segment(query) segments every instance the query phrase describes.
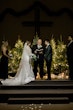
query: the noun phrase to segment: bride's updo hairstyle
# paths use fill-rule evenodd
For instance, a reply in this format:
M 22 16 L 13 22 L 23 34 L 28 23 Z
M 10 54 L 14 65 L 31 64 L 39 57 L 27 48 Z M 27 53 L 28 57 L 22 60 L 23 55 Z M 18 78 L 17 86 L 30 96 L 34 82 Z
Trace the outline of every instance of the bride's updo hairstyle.
M 27 45 L 29 45 L 30 47 L 31 43 L 30 41 L 26 41 Z

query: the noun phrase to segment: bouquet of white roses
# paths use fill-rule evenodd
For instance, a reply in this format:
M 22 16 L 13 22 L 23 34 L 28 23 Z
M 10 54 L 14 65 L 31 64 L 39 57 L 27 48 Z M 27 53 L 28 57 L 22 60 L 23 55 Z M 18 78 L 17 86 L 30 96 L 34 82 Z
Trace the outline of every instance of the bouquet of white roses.
M 36 55 L 34 54 L 31 55 L 31 60 L 36 61 L 37 59 Z
M 35 54 L 31 54 L 30 57 L 29 63 L 33 66 L 34 65 L 34 61 L 38 60 L 37 59 L 36 55 Z

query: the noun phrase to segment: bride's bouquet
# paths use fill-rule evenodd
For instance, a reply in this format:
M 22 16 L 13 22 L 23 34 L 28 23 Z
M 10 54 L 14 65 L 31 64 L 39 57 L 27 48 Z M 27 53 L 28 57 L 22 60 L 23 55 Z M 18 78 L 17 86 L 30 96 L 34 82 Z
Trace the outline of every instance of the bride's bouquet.
M 34 54 L 31 55 L 31 60 L 36 61 L 37 59 L 36 55 Z
M 34 65 L 34 61 L 38 60 L 37 59 L 36 55 L 35 54 L 31 54 L 30 57 L 29 63 L 33 66 Z

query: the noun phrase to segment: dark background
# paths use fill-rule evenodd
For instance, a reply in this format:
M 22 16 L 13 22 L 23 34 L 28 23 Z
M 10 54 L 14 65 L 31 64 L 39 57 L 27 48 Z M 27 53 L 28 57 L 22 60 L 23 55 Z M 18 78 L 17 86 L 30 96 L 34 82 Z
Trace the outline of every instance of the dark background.
M 19 16 L 17 16 L 13 14 L 9 13 L 9 9 L 7 13 L 5 12 L 7 8 L 13 9 L 14 11 L 18 13 L 23 11 L 24 10 L 28 9 L 32 4 L 34 4 L 35 1 L 38 1 L 36 0 L 0 0 L 0 46 L 3 39 L 8 40 L 10 45 L 13 46 L 18 37 L 18 35 L 20 35 L 22 40 L 25 42 L 27 40 L 31 40 L 31 42 L 34 36 L 35 32 L 34 26 L 31 27 L 27 26 L 27 27 L 22 25 L 22 22 L 27 21 L 34 21 L 34 10 L 30 11 L 30 13 L 26 14 L 27 15 L 22 14 Z M 67 36 L 69 35 L 73 35 L 73 0 L 38 0 L 39 1 L 45 5 L 43 6 L 45 6 L 52 11 L 57 12 L 58 12 L 58 16 L 57 14 L 55 14 L 51 16 L 50 16 L 44 11 L 40 8 L 40 21 L 46 21 L 50 22 L 51 21 L 53 23 L 52 26 L 44 27 L 45 26 L 41 27 L 40 28 L 40 37 L 44 40 L 46 37 L 50 39 L 53 33 L 53 37 L 54 35 L 55 39 L 59 39 L 60 34 L 62 34 L 64 42 L 67 43 Z M 61 10 L 64 9 L 63 12 L 60 12 L 60 10 Z

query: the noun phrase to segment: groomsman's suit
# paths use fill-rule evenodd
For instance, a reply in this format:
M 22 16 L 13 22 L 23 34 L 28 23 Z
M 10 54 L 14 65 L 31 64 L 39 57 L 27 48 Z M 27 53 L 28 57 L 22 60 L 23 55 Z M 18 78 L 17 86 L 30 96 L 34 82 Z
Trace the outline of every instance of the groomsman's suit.
M 47 71 L 48 75 L 48 79 L 51 80 L 51 76 L 50 72 L 52 59 L 52 48 L 50 44 L 48 44 L 45 49 L 45 52 L 44 56 L 46 61 Z
M 32 53 L 33 53 L 37 56 L 37 60 L 35 61 L 34 62 L 34 73 L 36 78 L 37 74 L 37 68 L 39 64 L 40 72 L 40 77 L 43 78 L 43 72 L 44 60 L 44 53 L 43 52 L 44 50 L 42 45 L 34 45 L 32 48 Z M 36 54 L 35 52 L 36 50 Z
M 67 56 L 69 67 L 69 71 L 70 69 L 69 75 L 70 79 L 72 79 L 73 81 L 73 41 L 70 41 L 70 42 L 67 47 Z

